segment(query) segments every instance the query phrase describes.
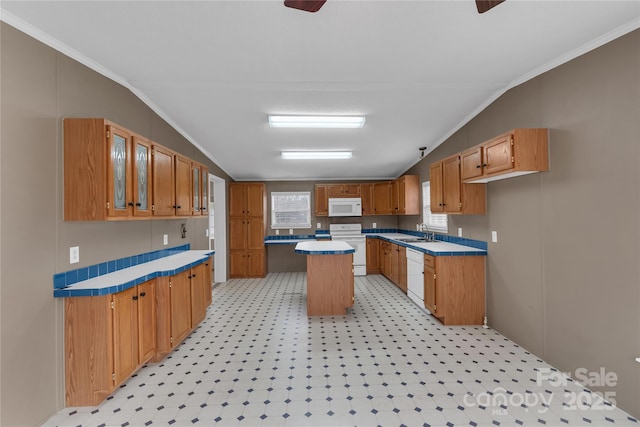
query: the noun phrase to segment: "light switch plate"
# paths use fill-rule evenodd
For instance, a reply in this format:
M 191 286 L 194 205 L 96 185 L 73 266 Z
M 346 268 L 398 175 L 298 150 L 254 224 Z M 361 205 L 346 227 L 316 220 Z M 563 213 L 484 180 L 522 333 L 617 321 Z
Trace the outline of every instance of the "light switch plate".
M 280 234 L 280 230 L 278 229 L 276 229 L 275 232 L 276 235 L 279 235 Z
M 293 229 L 289 229 L 289 234 L 291 235 L 295 234 L 293 232 Z
M 459 227 L 458 230 L 458 237 L 462 237 L 462 227 Z
M 494 243 L 498 241 L 497 235 L 497 231 L 492 231 L 491 234 L 491 239 L 493 243 L 494 241 Z
M 168 245 L 168 236 L 169 235 L 165 234 L 163 236 L 163 245 Z
M 70 259 L 70 264 L 78 263 L 79 261 L 79 246 L 73 246 L 75 247 L 70 247 L 69 255 Z
M 372 228 L 375 228 L 373 229 L 377 228 L 377 223 L 373 222 L 372 224 Z
M 319 221 L 317 224 L 317 229 L 320 229 L 321 228 L 321 224 Z

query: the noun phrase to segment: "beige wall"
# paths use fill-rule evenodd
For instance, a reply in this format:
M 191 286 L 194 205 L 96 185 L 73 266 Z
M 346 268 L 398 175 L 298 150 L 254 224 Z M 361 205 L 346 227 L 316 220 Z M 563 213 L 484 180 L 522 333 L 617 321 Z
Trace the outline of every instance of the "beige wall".
M 428 179 L 428 164 L 512 128 L 521 127 L 545 127 L 550 129 L 550 153 L 551 171 L 487 184 L 488 214 L 480 216 L 449 216 L 449 233 L 455 235 L 461 226 L 466 237 L 489 241 L 492 229 L 498 231 L 498 243 L 490 243 L 487 264 L 487 310 L 490 326 L 563 371 L 575 372 L 578 367 L 597 372 L 601 366 L 618 374 L 619 383 L 614 389 L 619 406 L 636 416 L 640 416 L 640 366 L 633 359 L 640 356 L 640 128 L 640 34 L 638 30 L 510 90 L 498 99 L 425 159 L 408 171 Z M 407 227 L 406 221 L 400 218 L 399 227 Z
M 52 274 L 114 259 L 163 248 L 162 235 L 169 234 L 169 247 L 189 243 L 194 248 L 207 248 L 205 235 L 207 219 L 167 220 L 124 222 L 62 222 L 62 117 L 104 117 L 207 165 L 210 172 L 229 181 L 228 176 L 125 88 L 2 23 L 1 28 L 1 102 L 0 189 L 1 194 L 0 217 L 0 324 L 1 332 L 0 355 L 0 426 L 30 426 L 38 424 L 64 405 L 62 300 L 53 298 Z M 80 264 L 70 265 L 68 259 L 69 246 L 80 246 Z M 181 240 L 179 230 L 182 223 L 187 225 L 187 238 Z

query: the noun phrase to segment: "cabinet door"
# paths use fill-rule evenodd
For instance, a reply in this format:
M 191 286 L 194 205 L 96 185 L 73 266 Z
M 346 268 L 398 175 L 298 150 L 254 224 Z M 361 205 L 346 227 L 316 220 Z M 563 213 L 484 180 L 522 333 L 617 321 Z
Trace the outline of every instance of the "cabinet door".
M 187 215 L 191 215 L 192 211 L 191 204 L 191 163 L 189 159 L 179 155 L 175 155 L 175 214 L 179 216 Z
M 152 152 L 152 190 L 153 206 L 152 208 L 154 216 L 175 216 L 175 195 L 174 164 L 174 156 L 172 151 L 160 146 L 154 145 Z
M 357 197 L 361 197 L 361 185 L 359 184 L 344 184 L 343 187 L 343 196 L 346 197 L 350 197 L 354 198 Z
M 444 212 L 460 212 L 462 207 L 461 202 L 461 190 L 460 167 L 460 160 L 458 156 L 454 156 L 443 161 L 443 187 Z
M 435 268 L 425 263 L 424 272 L 424 306 L 434 315 L 438 315 L 437 309 L 436 292 L 436 275 Z
M 403 246 L 399 246 L 398 257 L 398 285 L 406 294 L 407 290 L 407 267 L 406 248 Z
M 229 250 L 245 250 L 247 247 L 247 232 L 248 228 L 247 224 L 248 220 L 244 218 L 240 217 L 229 217 Z
M 119 384 L 130 376 L 134 371 L 138 365 L 138 301 L 137 287 L 133 287 L 127 290 L 117 293 L 113 295 L 113 329 L 114 351 L 114 385 Z
M 208 170 L 205 166 L 201 166 L 201 172 L 202 176 L 201 181 L 201 215 L 208 215 L 209 211 L 209 177 Z
M 229 187 L 229 216 L 242 216 L 246 214 L 247 205 L 247 193 L 248 189 L 246 185 L 240 184 L 231 184 Z
M 213 257 L 210 257 L 205 263 L 206 268 L 205 269 L 205 290 L 204 288 L 205 296 L 205 306 L 208 307 L 212 304 L 212 293 L 213 261 Z
M 327 185 L 315 185 L 315 192 L 314 196 L 315 206 L 315 216 L 328 216 L 328 190 Z
M 513 138 L 512 134 L 507 134 L 490 141 L 483 145 L 483 152 L 486 165 L 484 169 L 484 174 L 490 174 L 506 170 L 513 168 L 514 163 L 513 148 Z
M 191 204 L 192 208 L 192 215 L 201 215 L 202 210 L 201 207 L 201 193 L 202 189 L 201 176 L 201 169 L 198 164 L 192 163 L 192 178 L 191 182 L 192 194 Z
M 156 319 L 155 290 L 156 282 L 155 279 L 138 285 L 138 327 L 139 331 L 138 338 L 138 364 L 144 364 L 154 356 L 156 348 Z
M 206 276 L 206 267 L 204 263 L 192 268 L 189 276 L 191 288 L 191 327 L 193 328 L 204 319 L 206 312 L 206 298 L 205 294 Z
M 401 208 L 401 204 L 404 198 L 401 194 L 404 190 L 404 187 L 399 179 L 391 182 L 391 190 L 392 214 L 398 214 L 402 213 Z
M 264 204 L 265 192 L 265 188 L 264 184 L 249 184 L 247 194 L 247 208 L 246 215 L 253 217 L 263 217 L 265 208 Z
M 390 279 L 394 284 L 398 285 L 399 281 L 399 272 L 398 268 L 399 252 L 399 246 L 395 244 L 391 244 L 390 255 Z
M 132 178 L 133 184 L 133 202 L 134 200 L 133 213 L 134 216 L 151 216 L 151 157 L 151 145 L 149 141 L 138 136 L 134 136 L 132 145 L 133 149 L 133 160 L 132 164 L 133 168 Z
M 263 250 L 264 246 L 264 221 L 261 219 L 251 218 L 246 221 L 247 234 L 247 238 L 246 249 L 251 250 Z
M 343 185 L 337 184 L 333 184 L 335 185 L 328 185 L 327 189 L 328 197 L 331 198 L 337 198 L 344 197 L 343 192 Z
M 391 189 L 390 182 L 383 182 L 379 183 L 374 183 L 374 211 L 376 215 L 388 215 L 392 213 L 391 204 Z
M 380 272 L 379 250 L 379 239 L 368 238 L 367 240 L 366 266 L 367 274 L 375 274 Z
M 438 162 L 430 165 L 430 185 L 431 213 L 439 213 L 444 212 L 443 189 L 442 166 L 442 162 Z
M 361 184 L 362 213 L 364 215 L 374 215 L 374 183 L 369 183 L 367 184 Z
M 133 205 L 131 175 L 131 135 L 127 132 L 112 125 L 108 125 L 107 129 L 109 153 L 108 159 L 109 159 L 107 183 L 108 193 L 107 206 L 109 217 L 126 217 L 131 214 Z
M 461 178 L 464 182 L 464 180 L 482 176 L 483 168 L 482 149 L 478 146 L 465 151 L 461 153 Z
M 230 250 L 230 278 L 241 277 L 245 277 L 247 273 L 247 261 L 247 251 L 243 250 L 238 251 Z
M 191 329 L 191 304 L 189 271 L 185 271 L 175 276 L 172 276 L 171 281 L 171 344 L 174 347 L 184 339 L 189 333 Z
M 266 265 L 265 260 L 265 252 L 262 250 L 257 251 L 257 250 L 247 251 L 246 265 L 247 273 L 246 273 L 248 277 L 263 277 L 265 274 Z

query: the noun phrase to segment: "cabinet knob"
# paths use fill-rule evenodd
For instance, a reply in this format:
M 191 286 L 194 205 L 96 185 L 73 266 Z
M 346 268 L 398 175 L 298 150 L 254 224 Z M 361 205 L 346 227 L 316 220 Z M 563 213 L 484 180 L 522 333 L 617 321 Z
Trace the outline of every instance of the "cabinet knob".
M 139 296 L 142 297 L 143 297 L 147 294 L 145 292 L 141 292 Z
M 196 277 L 196 274 L 191 275 L 193 276 L 189 276 L 192 278 Z
M 477 165 L 476 168 L 480 168 L 483 166 L 481 165 Z
M 136 203 L 135 204 L 136 207 L 140 207 L 141 205 L 142 204 L 138 202 Z
M 481 166 L 486 167 L 489 165 L 485 163 Z
M 136 295 L 137 296 L 133 296 L 132 299 L 134 300 L 138 300 L 138 296 Z
M 128 205 L 128 206 L 133 207 L 134 205 L 134 203 L 133 202 L 129 202 Z

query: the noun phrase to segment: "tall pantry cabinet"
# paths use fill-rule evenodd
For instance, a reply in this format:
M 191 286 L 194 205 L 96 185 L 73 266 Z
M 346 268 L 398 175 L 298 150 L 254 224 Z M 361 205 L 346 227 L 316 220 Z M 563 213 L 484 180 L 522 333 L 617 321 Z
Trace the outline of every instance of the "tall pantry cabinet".
M 262 183 L 250 182 L 252 183 L 230 183 L 229 188 L 229 196 L 230 266 L 230 274 L 231 278 L 246 277 L 264 277 L 266 273 L 266 253 L 264 243 L 264 239 L 266 232 L 266 185 Z

